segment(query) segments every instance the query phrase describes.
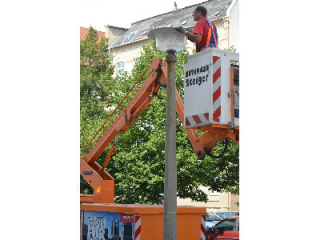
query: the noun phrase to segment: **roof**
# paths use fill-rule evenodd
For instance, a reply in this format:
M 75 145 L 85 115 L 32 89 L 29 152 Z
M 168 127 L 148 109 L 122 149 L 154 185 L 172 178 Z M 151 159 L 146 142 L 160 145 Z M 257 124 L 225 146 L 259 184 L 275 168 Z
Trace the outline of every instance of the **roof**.
M 113 25 L 106 25 L 103 27 L 109 28 L 107 27 L 112 28 L 116 28 L 120 29 L 127 30 L 127 28 L 115 26 Z
M 85 40 L 86 37 L 89 31 L 89 29 L 88 28 L 82 27 L 80 25 L 80 40 Z M 96 31 L 98 35 L 98 41 L 96 42 L 99 42 L 101 38 L 101 37 L 105 37 L 105 32 L 100 31 L 96 30 Z
M 194 27 L 196 22 L 193 19 L 192 15 L 195 7 L 201 5 L 207 8 L 207 16 L 209 20 L 213 21 L 221 19 L 227 16 L 227 11 L 233 1 L 231 0 L 209 0 L 183 8 L 158 15 L 145 19 L 132 23 L 130 28 L 117 38 L 109 45 L 109 49 L 115 48 L 143 40 L 148 39 L 147 34 L 148 31 L 154 28 L 169 27 L 177 27 L 181 26 L 186 28 L 190 28 Z

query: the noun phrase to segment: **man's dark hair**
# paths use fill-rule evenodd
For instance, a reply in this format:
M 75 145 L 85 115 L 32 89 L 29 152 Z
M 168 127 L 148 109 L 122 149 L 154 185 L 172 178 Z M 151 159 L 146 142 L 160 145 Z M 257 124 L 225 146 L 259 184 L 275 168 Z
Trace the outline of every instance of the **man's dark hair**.
M 197 12 L 201 12 L 202 16 L 205 17 L 206 17 L 207 13 L 207 9 L 206 8 L 202 6 L 198 6 L 195 10 Z

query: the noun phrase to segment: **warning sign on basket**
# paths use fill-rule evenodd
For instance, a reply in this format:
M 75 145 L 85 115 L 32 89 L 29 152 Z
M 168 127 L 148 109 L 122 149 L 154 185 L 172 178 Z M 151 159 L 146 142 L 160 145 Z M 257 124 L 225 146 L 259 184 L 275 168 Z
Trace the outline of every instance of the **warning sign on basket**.
M 209 73 L 208 75 L 209 69 L 209 65 L 204 65 L 204 66 L 185 71 L 185 87 L 196 86 L 196 85 L 201 86 L 202 83 L 208 82 Z

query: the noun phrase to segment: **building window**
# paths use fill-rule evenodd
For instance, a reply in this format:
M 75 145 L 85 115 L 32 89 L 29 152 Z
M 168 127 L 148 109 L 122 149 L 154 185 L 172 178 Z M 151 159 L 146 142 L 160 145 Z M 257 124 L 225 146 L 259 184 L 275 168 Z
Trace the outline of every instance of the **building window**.
M 209 190 L 209 195 L 212 196 L 219 196 L 220 195 L 219 192 L 215 191 Z
M 135 63 L 139 64 L 142 60 L 141 55 L 141 53 L 139 53 L 135 59 Z
M 124 76 L 124 61 L 121 61 L 117 63 L 117 76 L 122 77 Z

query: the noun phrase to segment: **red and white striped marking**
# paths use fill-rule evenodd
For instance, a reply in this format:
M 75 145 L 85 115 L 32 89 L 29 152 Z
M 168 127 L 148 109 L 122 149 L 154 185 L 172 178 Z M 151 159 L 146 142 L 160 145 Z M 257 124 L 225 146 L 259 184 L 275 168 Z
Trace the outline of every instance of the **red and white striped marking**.
M 141 234 L 141 216 L 135 216 L 135 220 L 134 233 L 134 240 L 140 240 Z
M 206 240 L 206 234 L 205 225 L 206 221 L 205 220 L 206 216 L 204 214 L 201 218 L 201 240 Z
M 209 122 L 209 113 L 202 113 L 204 114 L 200 114 L 187 117 L 185 119 L 186 126 L 190 126 L 191 125 L 193 126 L 198 124 L 207 123 Z
M 221 58 L 216 56 L 213 56 L 213 121 L 218 122 L 220 122 L 221 112 Z

